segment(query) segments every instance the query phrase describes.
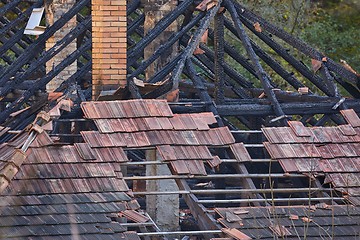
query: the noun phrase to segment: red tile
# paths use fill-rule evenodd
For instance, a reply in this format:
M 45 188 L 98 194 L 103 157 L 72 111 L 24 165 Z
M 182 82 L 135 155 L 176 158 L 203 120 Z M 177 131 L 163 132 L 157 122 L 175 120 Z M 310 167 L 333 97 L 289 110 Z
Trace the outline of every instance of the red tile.
M 319 143 L 327 143 L 332 142 L 331 137 L 326 133 L 322 127 L 315 127 L 311 129 L 315 138 L 314 137 L 314 142 Z
M 237 240 L 248 240 L 253 239 L 242 232 L 234 228 L 224 228 L 222 229 L 221 229 L 225 234 Z
M 340 125 L 339 127 L 338 125 L 338 128 L 341 132 L 343 135 L 349 136 L 353 136 L 357 134 L 353 127 L 350 125 Z
M 183 122 L 181 120 L 181 115 L 179 114 L 174 114 L 174 117 L 169 119 L 173 127 L 173 129 L 178 130 L 184 130 L 188 128 L 183 124 Z
M 288 121 L 288 123 L 290 127 L 297 136 L 302 137 L 308 137 L 312 136 L 312 134 L 310 130 L 301 123 L 303 122 L 295 121 Z
M 163 130 L 172 130 L 173 128 L 173 127 L 170 120 L 172 118 L 163 117 L 162 118 L 158 118 L 158 121 L 160 125 Z
M 96 159 L 95 154 L 94 156 L 94 151 L 90 148 L 89 144 L 85 143 L 75 143 L 74 146 L 81 158 L 85 160 L 92 160 Z
M 358 156 L 355 149 L 354 150 L 352 144 L 347 143 L 343 143 L 345 144 L 337 145 L 341 147 L 341 151 L 343 152 L 346 157 L 354 157 Z
M 297 167 L 294 159 L 283 159 L 279 160 L 279 162 L 285 172 L 298 172 L 298 167 Z
M 343 166 L 344 172 L 357 172 L 358 174 L 360 166 L 360 162 L 358 158 L 343 158 L 338 160 L 343 163 Z
M 38 134 L 37 135 L 34 140 L 30 145 L 32 147 L 41 147 L 51 145 L 55 144 L 54 143 L 48 134 L 44 131 L 42 133 Z
M 321 155 L 317 149 L 315 145 L 316 144 L 302 144 L 303 150 L 305 151 L 306 157 L 314 158 L 318 158 L 322 156 Z M 300 154 L 300 152 L 295 152 L 298 154 Z
M 158 107 L 162 107 L 160 105 L 156 104 L 156 100 L 148 100 L 146 103 L 146 105 L 148 109 L 148 116 L 162 116 L 161 113 L 161 109 Z
M 199 145 L 199 143 L 193 131 L 182 131 L 180 132 L 182 137 L 182 138 L 184 142 L 182 143 L 185 145 Z
M 124 130 L 124 132 L 134 132 L 138 131 L 138 128 L 135 121 L 133 119 L 129 118 L 128 119 L 124 118 L 126 119 L 119 119 L 118 121 L 122 126 Z
M 136 139 L 137 145 L 139 147 L 143 147 L 150 146 L 152 145 L 147 137 L 146 133 L 144 132 L 138 132 L 133 134 L 135 139 Z
M 309 156 L 310 154 L 306 151 L 305 146 L 305 144 L 292 144 L 291 146 L 295 153 L 296 157 L 301 158 L 305 158 Z
M 192 118 L 190 114 L 182 114 L 181 120 L 183 124 L 186 128 L 188 130 L 195 130 L 197 129 L 197 125 L 196 124 Z
M 193 121 L 195 124 L 197 129 L 200 130 L 208 130 L 210 129 L 207 122 L 206 123 L 206 119 L 205 119 L 199 114 L 192 114 L 190 115 L 193 120 Z
M 246 162 L 251 161 L 251 158 L 243 143 L 236 143 L 231 145 L 230 144 L 230 148 L 232 152 L 233 153 L 236 160 L 240 162 Z
M 156 106 L 160 113 L 159 117 L 160 116 L 167 117 L 172 117 L 173 115 L 173 114 L 166 100 L 152 100 L 155 102 L 155 106 Z
M 222 161 L 218 156 L 214 156 L 213 159 L 209 160 L 207 160 L 207 162 L 209 165 L 209 166 L 213 168 L 219 166 L 222 162 Z
M 102 147 L 103 145 L 103 143 L 99 140 L 101 134 L 95 131 L 82 131 L 81 134 L 85 141 L 87 143 L 92 147 Z M 109 141 L 112 142 L 109 139 L 105 142 L 108 143 Z M 106 135 L 104 134 L 104 136 L 108 136 Z
M 98 119 L 94 120 L 94 121 L 97 127 L 101 133 L 109 133 L 114 132 L 113 126 L 114 125 L 109 123 L 111 122 L 107 119 Z
M 126 118 L 131 118 L 135 117 L 134 110 L 133 108 L 132 110 L 131 102 L 129 101 L 122 101 L 117 103 L 120 105 L 117 106 L 119 110 L 120 108 L 123 114 L 124 114 L 123 117 Z
M 319 159 L 313 158 L 309 159 L 297 159 L 296 158 L 295 163 L 297 167 L 299 172 L 307 172 L 311 173 L 312 172 L 316 172 L 321 171 L 321 169 L 319 165 Z
M 330 144 L 329 147 L 329 149 L 334 157 L 344 157 L 345 155 L 346 154 L 342 152 L 342 149 L 341 144 Z
M 223 145 L 232 144 L 230 143 L 235 143 L 235 140 L 233 136 L 228 128 L 229 127 L 218 127 L 220 128 L 216 128 L 215 127 L 216 131 L 221 138 L 222 142 Z
M 360 127 L 360 119 L 356 112 L 352 109 L 348 109 L 346 110 L 340 110 L 341 113 L 348 123 L 353 127 Z
M 144 223 L 150 220 L 149 219 L 149 218 L 133 210 L 125 210 L 120 213 L 130 220 L 138 223 Z
M 150 130 L 161 130 L 162 128 L 158 120 L 156 120 L 158 119 L 154 117 L 152 118 L 144 118 L 145 121 L 147 126 Z
M 262 129 L 267 139 L 272 143 L 301 143 L 312 142 L 313 136 L 312 134 L 310 137 L 302 137 L 296 136 L 294 132 L 288 127 L 278 127 L 274 128 L 264 128 Z
M 323 144 L 325 145 L 317 145 L 317 149 L 321 156 L 323 158 L 327 159 L 334 158 L 333 153 L 332 155 L 332 151 L 330 151 L 329 147 L 331 146 L 327 144 Z
M 351 138 L 352 137 L 343 135 L 339 129 L 340 128 L 334 127 L 324 127 L 323 130 L 324 131 L 330 136 L 332 144 L 333 143 L 342 143 L 351 141 Z
M 170 164 L 172 168 L 175 172 L 175 173 L 180 174 L 188 174 L 190 173 L 186 164 L 186 161 L 184 160 L 178 160 L 174 161 L 170 161 Z
M 157 146 L 158 153 L 159 153 L 162 159 L 166 161 L 169 160 L 177 160 L 176 154 L 174 148 L 169 145 L 160 145 L 162 146 Z
M 95 148 L 96 153 L 99 159 L 100 160 L 104 162 L 126 162 L 128 161 L 127 157 L 125 153 L 121 147 L 111 147 L 105 148 L 105 147 L 103 148 Z
M 186 160 L 185 163 L 190 173 L 190 174 L 197 175 L 206 175 L 206 171 L 203 162 L 200 160 Z
M 331 160 L 327 159 L 322 159 L 324 160 L 319 160 L 319 167 L 322 171 L 327 173 L 329 172 L 333 172 L 332 166 L 331 164 Z

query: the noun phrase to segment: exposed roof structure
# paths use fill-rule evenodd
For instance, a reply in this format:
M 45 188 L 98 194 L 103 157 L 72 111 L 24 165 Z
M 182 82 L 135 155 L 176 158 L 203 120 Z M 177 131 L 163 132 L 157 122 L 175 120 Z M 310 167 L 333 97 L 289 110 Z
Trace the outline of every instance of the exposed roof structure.
M 338 112 L 337 108 L 352 108 L 358 111 L 359 90 L 357 86 L 359 79 L 357 75 L 320 52 L 256 15 L 237 2 L 232 0 L 220 1 L 179 1 L 177 8 L 171 14 L 167 15 L 152 29 L 144 35 L 143 25 L 145 17 L 143 7 L 139 0 L 128 1 L 127 11 L 128 19 L 128 54 L 127 58 L 128 84 L 127 90 L 135 98 L 155 98 L 162 95 L 175 86 L 180 86 L 182 101 L 190 102 L 200 111 L 214 109 L 222 116 L 236 116 L 242 124 L 249 128 L 258 128 L 262 124 L 270 125 L 270 116 L 284 118 L 284 116 L 299 115 L 306 121 L 312 124 L 328 122 L 342 123 L 341 118 L 335 116 Z M 20 0 L 9 3 L 3 0 L 1 19 L 2 44 L 0 51 L 3 71 L 0 77 L 0 95 L 3 108 L 0 117 L 0 122 L 5 123 L 13 129 L 24 127 L 17 119 L 26 119 L 45 104 L 47 99 L 42 93 L 45 85 L 66 67 L 77 61 L 79 70 L 59 87 L 58 91 L 70 92 L 76 90 L 84 98 L 90 98 L 89 81 L 91 66 L 91 57 L 89 53 L 91 46 L 91 16 L 83 16 L 89 14 L 90 0 L 79 1 L 73 8 L 35 40 L 21 33 L 33 7 L 40 7 L 43 1 L 29 1 L 25 4 Z M 146 79 L 146 84 L 159 84 L 147 90 L 134 84 L 133 79 L 145 80 L 144 73 L 148 67 L 174 44 L 180 44 L 178 53 L 150 79 Z M 167 42 L 145 60 L 143 56 L 144 50 L 168 26 L 176 21 L 181 23 L 180 31 L 170 36 Z M 42 51 L 45 41 L 77 14 L 77 26 L 51 49 Z M 58 54 L 76 37 L 79 48 L 50 72 L 45 73 L 44 64 L 54 56 Z M 249 116 L 258 118 L 260 125 L 251 126 Z M 267 52 L 268 48 L 275 52 L 277 56 L 270 56 Z M 5 18 L 10 14 L 17 16 L 11 21 Z M 210 25 L 213 19 L 217 19 L 213 30 Z M 312 71 L 311 61 L 316 65 L 316 72 Z M 305 62 L 298 60 L 295 55 L 308 60 Z M 208 35 L 207 43 L 200 39 Z M 316 114 L 325 114 L 320 120 Z M 123 98 L 127 94 L 113 98 Z M 233 42 L 238 42 L 237 46 L 233 46 Z M 29 107 L 25 111 L 24 103 Z M 24 111 L 12 114 L 20 109 Z M 82 88 L 76 87 L 75 82 Z M 214 98 L 216 107 L 212 102 Z M 218 14 L 220 7 L 222 12 Z
M 151 223 L 134 198 L 144 193 L 130 192 L 135 180 L 148 179 L 157 179 L 162 176 L 123 176 L 120 166 L 130 166 L 127 155 L 132 156 L 132 163 L 145 164 L 136 156 L 141 156 L 141 151 L 155 149 L 159 163 L 168 165 L 172 174 L 165 177 L 175 180 L 180 190 L 187 194 L 184 200 L 203 231 L 210 231 L 213 236 L 221 234 L 238 239 L 246 239 L 238 235 L 262 239 L 285 236 L 294 238 L 303 237 L 334 236 L 339 237 L 356 236 L 359 217 L 358 207 L 343 205 L 348 200 L 358 204 L 356 183 L 349 186 L 339 186 L 336 178 L 329 187 L 325 187 L 334 172 L 320 167 L 325 166 L 320 154 L 307 159 L 307 154 L 314 154 L 305 140 L 310 133 L 315 139 L 311 148 L 324 147 L 332 139 L 316 138 L 323 136 L 315 133 L 318 128 L 307 128 L 298 122 L 290 122 L 291 128 L 268 128 L 262 129 L 271 143 L 264 143 L 273 159 L 273 165 L 283 166 L 284 172 L 277 169 L 261 173 L 269 160 L 254 158 L 254 144 L 237 143 L 227 127 L 216 127 L 216 119 L 212 113 L 188 114 L 173 114 L 165 100 L 131 100 L 125 101 L 83 102 L 82 107 L 85 117 L 94 120 L 98 131 L 81 131 L 84 142 L 64 145 L 56 142 L 44 131 L 37 134 L 25 154 L 15 148 L 26 142 L 26 132 L 1 147 L 3 153 L 1 177 L 9 182 L 1 191 L 1 216 L 9 221 L 3 221 L 0 230 L 3 237 L 41 237 L 52 236 L 65 237 L 75 233 L 85 237 L 128 238 L 127 221 L 143 224 Z M 350 138 L 357 144 L 356 135 L 342 135 L 340 127 L 322 127 L 322 134 L 337 128 L 339 135 L 330 134 L 338 139 L 343 136 L 342 141 L 331 143 L 340 146 L 348 146 L 346 139 Z M 303 188 L 292 189 L 292 182 L 306 180 L 303 182 L 321 181 L 323 173 L 327 174 L 324 187 L 302 184 Z M 297 149 L 304 149 L 292 157 L 284 146 L 278 150 L 279 144 L 288 144 L 294 154 Z M 321 159 L 313 169 L 301 163 Z M 258 183 L 259 177 L 261 181 L 268 178 L 276 180 L 277 187 L 272 182 Z M 357 165 L 352 165 L 352 171 L 343 170 L 357 176 L 359 171 L 355 169 Z M 358 130 L 350 125 L 342 125 L 349 132 Z M 9 167 L 14 164 L 17 173 L 12 177 Z M 207 185 L 209 190 L 196 188 Z M 338 169 L 339 177 L 344 173 Z M 245 181 L 234 182 L 234 178 Z M 230 206 L 225 209 L 218 205 Z M 235 207 L 240 205 L 253 207 Z M 254 170 L 255 164 L 260 167 Z M 327 161 L 336 161 L 336 158 Z M 255 207 L 264 205 L 268 207 Z
M 139 206 L 137 202 L 128 195 L 129 189 L 122 177 L 119 162 L 128 160 L 121 148 L 116 150 L 120 153 L 114 158 L 106 147 L 93 152 L 89 146 L 85 143 L 64 146 L 55 144 L 45 131 L 35 137 L 26 153 L 22 153 L 19 149 L 14 152 L 11 148 L 7 149 L 1 162 L 1 180 L 0 213 L 1 217 L 0 236 L 5 239 L 14 238 L 18 239 L 35 237 L 42 238 L 69 238 L 74 235 L 89 239 L 133 239 L 134 233 L 126 232 L 126 229 L 113 219 L 118 218 L 120 213 L 130 213 L 142 216 L 141 218 L 147 220 L 148 218 L 137 212 Z M 6 143 L 10 146 L 19 144 L 19 140 Z M 4 187 L 5 180 L 10 182 Z M 25 132 L 21 136 L 28 136 Z M 25 142 L 24 137 L 20 138 Z
M 302 123 L 298 122 L 289 122 L 290 127 L 274 128 L 264 128 L 263 130 L 265 135 L 269 141 L 264 143 L 266 148 L 273 159 L 278 159 L 285 172 L 298 172 L 311 174 L 315 176 L 320 175 L 325 175 L 324 183 L 330 183 L 337 190 L 349 195 L 350 198 L 355 200 L 358 204 L 360 194 L 359 190 L 360 184 L 360 176 L 359 171 L 360 161 L 359 157 L 360 153 L 360 132 L 359 124 L 360 119 L 353 110 L 343 110 L 342 112 L 350 124 L 348 125 L 342 125 L 335 127 L 318 127 L 310 128 L 304 127 Z
M 295 239 L 342 239 L 351 238 L 358 234 L 359 218 L 359 207 L 337 206 L 330 207 L 325 204 L 319 204 L 310 209 L 302 206 L 280 207 L 241 208 L 216 208 L 215 210 L 221 218 L 217 219 L 227 228 L 222 230 L 230 237 L 237 239 L 272 239 L 276 238 Z M 332 216 L 328 213 L 333 213 L 341 225 L 334 226 Z
M 234 0 L 178 1 L 178 6 L 144 34 L 144 7 L 140 0 L 128 1 L 127 8 L 127 86 L 104 92 L 97 101 L 91 101 L 91 29 L 90 0 L 80 0 L 59 20 L 49 27 L 36 39 L 22 34 L 33 7 L 42 6 L 43 1 L 0 0 L 0 55 L 1 60 L 0 89 L 0 238 L 69 238 L 76 235 L 88 239 L 149 239 L 152 235 L 161 237 L 191 235 L 206 239 L 325 239 L 349 239 L 359 237 L 359 187 L 360 127 L 359 76 L 303 42 L 256 15 Z M 182 232 L 162 232 L 147 212 L 146 196 L 166 196 L 171 194 L 178 196 L 184 216 L 180 216 Z M 76 60 L 78 70 L 53 93 L 44 93 L 45 85 Z M 77 26 L 52 48 L 45 51 L 44 43 L 75 15 L 77 20 Z M 179 31 L 169 35 L 167 41 L 145 58 L 146 47 L 158 37 L 161 32 L 174 22 L 181 23 Z M 145 75 L 149 67 L 172 46 L 178 46 L 178 52 L 148 80 Z M 76 38 L 78 48 L 50 71 L 44 70 L 45 63 L 58 54 Z M 169 191 L 150 190 L 145 186 L 149 181 L 173 180 L 178 189 Z M 178 86 L 180 91 L 179 101 L 173 102 L 157 99 Z M 148 166 L 166 166 L 170 173 L 163 175 L 151 174 L 146 170 Z M 311 71 L 311 61 L 318 67 Z M 277 53 L 270 56 L 267 49 Z M 308 61 L 299 61 L 297 55 Z M 229 39 L 239 44 L 233 46 Z

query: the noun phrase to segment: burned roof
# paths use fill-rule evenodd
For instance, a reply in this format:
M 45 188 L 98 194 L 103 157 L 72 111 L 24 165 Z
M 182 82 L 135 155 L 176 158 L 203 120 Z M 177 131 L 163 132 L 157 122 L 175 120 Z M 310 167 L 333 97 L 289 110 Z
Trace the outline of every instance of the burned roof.
M 325 197 L 329 191 L 340 190 L 341 195 L 345 191 L 335 185 L 335 189 L 328 187 L 315 187 L 310 184 L 293 188 L 292 184 L 303 179 L 307 182 L 314 177 L 304 168 L 286 168 L 286 161 L 296 161 L 294 166 L 298 167 L 297 162 L 309 158 L 313 159 L 322 158 L 321 151 L 317 148 L 333 144 L 339 145 L 357 143 L 357 127 L 346 125 L 335 127 L 324 127 L 326 135 L 316 135 L 315 128 L 306 127 L 298 122 L 289 122 L 290 127 L 262 129 L 271 143 L 255 144 L 236 141 L 236 131 L 230 131 L 228 127 L 219 127 L 213 113 L 200 113 L 174 114 L 164 100 L 130 100 L 128 101 L 107 101 L 92 103 L 85 102 L 81 106 L 86 117 L 95 122 L 94 129 L 80 131 L 84 141 L 72 144 L 61 143 L 57 137 L 51 135 L 37 127 L 31 129 L 39 131 L 26 152 L 23 163 L 18 165 L 16 174 L 11 178 L 1 175 L 5 179 L 10 180 L 1 193 L 1 215 L 7 220 L 0 228 L 1 233 L 8 237 L 43 237 L 50 236 L 65 237 L 75 233 L 87 237 L 113 238 L 118 237 L 123 238 L 138 237 L 135 233 L 129 233 L 123 220 L 145 226 L 153 225 L 150 219 L 137 201 L 146 192 L 131 191 L 136 187 L 135 180 L 156 179 L 157 176 L 141 175 L 129 175 L 123 176 L 121 167 L 131 163 L 127 155 L 131 152 L 150 150 L 156 150 L 156 164 L 167 164 L 172 174 L 164 177 L 180 180 L 176 182 L 191 213 L 198 221 L 201 230 L 210 230 L 214 232 L 210 237 L 230 237 L 240 239 L 280 236 L 294 237 L 307 235 L 315 238 L 319 235 L 352 236 L 356 233 L 358 214 L 358 208 L 347 205 L 349 200 L 354 203 L 357 196 L 351 193 L 348 185 L 346 195 L 340 196 L 334 192 L 334 197 Z M 16 148 L 21 147 L 28 135 L 25 131 L 11 142 L 3 144 L 1 151 L 5 153 L 2 162 L 9 163 Z M 318 225 L 322 223 L 326 225 L 335 216 L 336 231 L 322 230 Z M 256 159 L 260 152 L 266 149 L 280 159 Z M 334 173 L 319 168 L 315 177 Z M 265 181 L 273 178 L 281 187 L 275 188 Z M 275 168 L 269 172 L 268 162 L 275 166 L 280 163 L 284 170 Z M 269 211 L 275 211 L 279 216 L 279 222 L 272 221 L 274 214 L 269 216 Z M 300 225 L 309 224 L 309 232 L 305 234 Z M 136 106 L 145 110 L 137 114 L 130 106 Z M 131 159 L 134 164 L 142 164 L 142 161 Z M 261 228 L 254 224 L 254 220 L 262 223 Z M 332 156 L 323 159 L 331 161 L 337 158 Z M 341 156 L 355 160 L 355 156 Z M 168 109 L 161 112 L 152 109 Z M 301 220 L 289 219 L 296 216 Z M 346 217 L 344 211 L 351 211 Z M 273 207 L 263 207 L 273 203 Z M 240 208 L 239 205 L 252 206 Z M 70 226 L 78 226 L 75 230 Z M 335 173 L 343 174 L 342 170 Z M 292 158 L 286 158 L 291 153 Z M 336 202 L 339 206 L 331 205 Z
M 347 195 L 358 204 L 360 193 L 359 191 L 360 187 L 360 129 L 357 123 L 360 119 L 353 110 L 341 111 L 349 122 L 347 125 L 341 125 L 334 127 L 306 127 L 300 122 L 292 121 L 288 122 L 290 127 L 276 128 L 264 128 L 263 131 L 269 142 L 264 143 L 266 148 L 273 159 L 278 159 L 285 172 L 298 172 L 310 174 L 315 176 L 322 175 L 325 177 L 324 184 L 330 183 L 337 190 Z
M 91 150 L 86 143 L 80 143 L 75 146 L 69 145 L 57 145 L 52 142 L 41 141 L 42 137 L 51 141 L 45 130 L 35 138 L 26 153 L 19 154 L 19 149 L 12 156 L 2 160 L 2 163 L 7 164 L 1 172 L 1 177 L 11 182 L 1 190 L 0 203 L 0 213 L 1 217 L 0 234 L 1 238 L 59 238 L 70 237 L 74 234 L 84 238 L 119 239 L 128 239 L 126 230 L 120 223 L 113 220 L 123 212 L 125 217 L 127 212 L 133 212 L 140 216 L 143 221 L 148 221 L 147 217 L 138 212 L 134 204 L 129 203 L 135 201 L 128 193 L 129 189 L 122 177 L 120 167 L 117 163 L 128 160 L 122 149 L 117 149 L 118 154 L 114 155 L 105 148 L 98 151 Z M 12 170 L 6 167 L 10 164 L 16 164 L 16 173 L 10 180 L 8 172 Z M 6 151 L 13 151 L 11 148 Z
M 264 207 L 250 208 L 246 207 L 232 208 L 216 208 L 215 210 L 219 217 L 218 220 L 224 227 L 223 231 L 229 237 L 237 239 L 306 239 L 344 239 L 351 238 L 359 234 L 359 223 L 360 225 L 359 207 L 349 206 L 331 206 L 323 204 L 309 206 L 273 207 Z

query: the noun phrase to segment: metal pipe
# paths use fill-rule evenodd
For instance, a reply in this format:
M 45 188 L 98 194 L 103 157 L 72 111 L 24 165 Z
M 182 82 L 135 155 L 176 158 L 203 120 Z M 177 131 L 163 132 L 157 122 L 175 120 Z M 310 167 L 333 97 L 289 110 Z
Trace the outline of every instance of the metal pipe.
M 139 176 L 123 177 L 124 180 L 152 180 L 173 179 L 213 179 L 218 178 L 216 179 L 223 178 L 267 178 L 271 177 L 276 178 L 299 177 L 307 177 L 307 176 L 300 174 L 214 174 L 212 175 L 201 176 L 191 175 L 172 175 L 150 176 Z
M 168 235 L 194 235 L 211 234 L 219 234 L 223 232 L 220 230 L 206 230 L 204 231 L 183 231 L 165 232 L 153 232 L 137 233 L 138 236 L 151 236 Z
M 262 144 L 244 144 L 245 147 L 257 147 L 261 148 L 265 146 L 261 143 Z
M 325 189 L 319 188 L 286 188 L 278 189 L 274 188 L 276 189 L 213 189 L 195 190 L 191 190 L 187 191 L 183 190 L 177 191 L 155 191 L 137 192 L 133 192 L 134 195 L 162 195 L 183 194 L 201 194 L 205 195 L 214 194 L 235 194 L 240 193 L 238 194 L 245 193 L 268 193 L 272 192 L 277 193 L 285 193 L 306 192 L 327 191 L 332 191 L 335 189 L 328 189 L 330 188 Z
M 126 227 L 136 227 L 149 226 L 153 226 L 153 223 L 149 222 L 145 222 L 147 223 L 120 223 L 121 226 Z
M 283 188 L 279 189 L 273 188 L 275 189 L 221 189 L 201 190 L 191 190 L 190 192 L 194 194 L 213 194 L 242 193 L 248 193 L 246 192 L 253 193 L 268 193 L 272 192 L 281 193 L 286 193 L 305 192 L 326 191 L 331 191 L 335 189 L 328 189 L 330 188 L 325 189 L 319 188 Z
M 330 201 L 339 200 L 344 200 L 344 198 L 340 197 L 333 197 L 335 198 L 328 197 L 316 198 L 312 198 L 308 197 L 310 198 L 284 198 L 264 199 L 239 199 L 219 200 L 198 200 L 197 203 L 201 204 L 218 203 L 216 204 L 222 203 L 226 204 L 231 203 L 244 203 L 263 202 L 287 202 L 306 201 L 306 202 L 313 201 L 323 201 L 332 200 Z
M 146 161 L 145 158 L 143 162 L 121 162 L 120 165 L 125 166 L 143 165 L 158 165 L 166 164 L 170 163 L 165 161 L 164 162 L 156 161 Z M 276 161 L 278 160 L 268 159 L 253 159 L 250 161 L 255 163 L 258 162 L 265 162 Z M 239 163 L 239 161 L 235 159 L 222 159 L 220 160 L 224 163 Z
M 56 119 L 52 121 L 61 122 L 89 122 L 93 120 L 90 119 Z
M 262 131 L 260 130 L 232 130 L 229 132 L 234 133 L 247 133 L 251 134 L 262 133 Z

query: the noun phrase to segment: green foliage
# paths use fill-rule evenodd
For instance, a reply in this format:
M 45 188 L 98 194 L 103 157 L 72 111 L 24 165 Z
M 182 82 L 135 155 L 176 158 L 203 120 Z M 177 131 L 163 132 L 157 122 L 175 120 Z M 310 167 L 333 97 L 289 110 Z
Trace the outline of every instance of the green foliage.
M 360 1 L 356 0 L 322 0 L 318 1 L 300 0 L 238 0 L 238 2 L 259 15 L 273 24 L 302 39 L 313 47 L 319 50 L 337 62 L 341 59 L 345 60 L 356 70 L 360 73 L 360 47 L 358 39 L 360 35 Z M 293 72 L 298 79 L 310 87 L 310 91 L 319 92 L 316 87 L 309 84 L 307 79 L 302 76 L 265 44 L 255 36 L 254 41 L 271 56 L 277 60 L 282 66 L 290 72 Z M 264 64 L 266 70 L 269 74 L 274 82 L 281 89 L 294 91 L 295 90 L 271 69 Z M 311 59 L 274 37 L 282 45 L 289 50 L 289 53 L 304 63 L 311 69 Z M 240 41 L 235 41 L 234 37 L 229 34 L 226 38 L 237 49 L 244 54 Z M 250 75 L 242 69 L 236 69 L 246 77 Z M 232 65 L 231 58 L 227 58 Z M 259 86 L 259 82 L 255 80 L 257 86 Z
M 341 59 L 346 60 L 352 67 L 358 71 L 360 71 L 360 45 L 358 39 L 360 35 L 360 6 L 354 5 L 349 1 L 345 2 L 341 1 L 327 1 L 326 5 L 321 5 L 317 7 L 316 15 L 308 25 L 302 31 L 300 35 L 305 41 L 316 47 L 337 62 Z M 327 8 L 319 8 L 322 6 Z

